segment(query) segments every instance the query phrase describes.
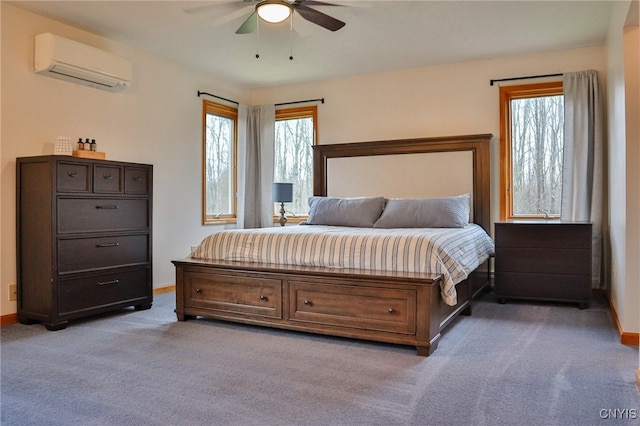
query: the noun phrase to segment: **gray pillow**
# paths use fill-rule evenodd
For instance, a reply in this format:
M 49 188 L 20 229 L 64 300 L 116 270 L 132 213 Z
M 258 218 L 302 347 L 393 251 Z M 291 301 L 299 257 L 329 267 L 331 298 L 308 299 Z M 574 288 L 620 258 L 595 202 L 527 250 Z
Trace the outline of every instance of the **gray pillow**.
M 452 197 L 424 199 L 392 199 L 388 200 L 382 215 L 374 224 L 374 228 L 454 228 L 463 227 L 469 223 L 469 215 L 470 209 L 469 204 L 470 194 L 465 194 L 460 196 Z
M 346 198 L 324 197 L 313 196 L 309 198 L 310 214 L 305 224 L 312 225 L 326 225 L 356 227 L 372 227 L 383 211 L 386 199 L 384 197 L 362 198 Z

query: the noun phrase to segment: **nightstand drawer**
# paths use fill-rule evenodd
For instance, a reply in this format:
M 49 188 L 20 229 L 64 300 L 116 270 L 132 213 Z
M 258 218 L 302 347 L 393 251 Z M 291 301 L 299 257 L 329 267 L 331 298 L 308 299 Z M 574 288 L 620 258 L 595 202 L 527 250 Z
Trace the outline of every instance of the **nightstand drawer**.
M 581 248 L 590 249 L 591 245 L 591 224 L 542 224 L 538 225 L 532 224 L 515 224 L 509 223 L 508 225 L 496 223 L 495 230 L 496 246 L 505 247 L 526 247 L 549 248 Z
M 565 301 L 588 301 L 590 298 L 591 290 L 590 285 L 584 285 L 590 283 L 590 279 L 586 279 L 582 276 L 554 274 L 527 274 L 507 272 L 499 272 L 495 274 L 495 292 L 497 296 L 502 297 L 542 300 Z
M 496 248 L 495 266 L 496 270 L 503 272 L 539 273 L 556 274 L 583 275 L 590 275 L 591 271 L 591 255 L 590 250 L 584 249 L 560 249 L 550 250 L 546 248 Z

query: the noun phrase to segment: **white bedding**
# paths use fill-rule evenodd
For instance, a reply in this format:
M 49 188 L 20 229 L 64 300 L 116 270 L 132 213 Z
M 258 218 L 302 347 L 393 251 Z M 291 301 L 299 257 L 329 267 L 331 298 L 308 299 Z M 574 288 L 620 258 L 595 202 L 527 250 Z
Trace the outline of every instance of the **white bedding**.
M 442 274 L 441 294 L 445 302 L 453 307 L 457 302 L 455 285 L 463 280 L 495 251 L 493 241 L 481 227 L 475 224 L 470 224 L 462 228 L 397 228 L 391 229 L 340 227 L 336 226 L 306 225 L 255 229 L 219 231 L 205 238 L 199 246 L 191 252 L 190 257 L 201 259 L 272 263 L 278 265 L 316 266 L 399 272 L 429 273 Z

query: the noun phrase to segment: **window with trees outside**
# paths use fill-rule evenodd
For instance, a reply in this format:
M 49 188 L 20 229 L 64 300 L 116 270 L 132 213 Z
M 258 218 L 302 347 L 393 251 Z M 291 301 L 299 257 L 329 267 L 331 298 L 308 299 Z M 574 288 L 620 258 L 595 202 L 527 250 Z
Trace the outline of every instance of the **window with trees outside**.
M 238 113 L 237 109 L 205 100 L 203 108 L 203 224 L 235 223 L 236 219 L 236 167 L 237 145 L 237 125 Z
M 501 219 L 542 219 L 559 218 L 561 211 L 564 113 L 564 103 L 562 82 L 546 83 L 500 87 L 501 153 Z
M 290 221 L 302 220 L 307 217 L 309 209 L 308 204 L 308 198 L 313 195 L 313 146 L 317 140 L 317 106 L 304 107 L 276 110 L 275 120 L 274 159 L 274 171 L 273 182 L 293 182 L 293 202 L 285 204 Z M 274 221 L 279 215 L 279 207 L 274 205 Z

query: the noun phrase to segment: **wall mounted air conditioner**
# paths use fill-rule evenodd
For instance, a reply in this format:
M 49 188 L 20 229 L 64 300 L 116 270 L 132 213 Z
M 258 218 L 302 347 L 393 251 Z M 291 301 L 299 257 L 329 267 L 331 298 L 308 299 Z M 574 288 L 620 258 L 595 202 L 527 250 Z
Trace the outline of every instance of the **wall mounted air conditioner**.
M 34 64 L 35 72 L 52 77 L 105 90 L 114 91 L 121 90 L 130 86 L 132 73 L 132 66 L 130 61 L 105 51 L 49 33 L 45 33 L 35 36 L 35 59 Z

